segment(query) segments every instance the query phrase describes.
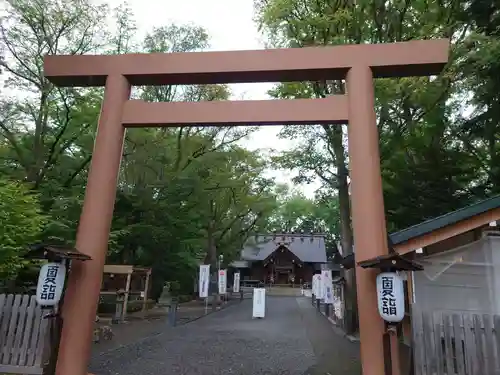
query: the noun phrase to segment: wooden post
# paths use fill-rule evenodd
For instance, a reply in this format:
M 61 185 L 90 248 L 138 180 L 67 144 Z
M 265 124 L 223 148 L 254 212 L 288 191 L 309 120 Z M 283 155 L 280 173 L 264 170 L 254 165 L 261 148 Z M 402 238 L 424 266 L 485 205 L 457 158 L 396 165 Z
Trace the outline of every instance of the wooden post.
M 73 261 L 68 278 L 64 301 L 63 317 L 64 321 L 56 371 L 56 375 L 86 375 L 91 351 L 91 345 L 96 313 L 100 292 L 105 260 L 108 248 L 109 232 L 111 225 L 116 192 L 116 185 L 120 168 L 125 130 L 122 124 L 122 112 L 130 93 L 130 85 L 126 77 L 119 73 L 113 73 L 105 79 L 105 88 L 92 159 L 89 169 L 83 206 L 77 233 L 75 247 L 81 252 L 91 257 L 89 261 Z
M 143 302 L 142 311 L 143 317 L 145 316 L 148 298 L 149 282 L 150 280 L 151 272 L 152 271 L 148 270 L 146 276 L 144 294 L 144 298 Z
M 394 327 L 389 327 L 388 331 L 390 342 L 390 353 L 391 369 L 392 375 L 401 375 L 400 356 L 399 343 L 397 331 L 397 326 L 392 326 Z
M 126 316 L 130 290 L 131 278 L 132 272 L 130 272 L 127 274 L 127 278 L 125 290 L 125 295 L 123 304 L 122 319 L 121 317 L 122 322 L 125 321 Z
M 346 314 L 347 307 L 347 303 L 345 299 L 345 293 L 346 283 L 342 283 L 340 289 L 341 312 L 339 320 L 342 327 L 342 329 L 346 330 L 346 329 L 349 325 L 348 319 L 348 314 Z
M 123 313 L 124 298 L 125 296 L 123 292 L 122 291 L 124 290 L 118 290 L 116 294 L 115 309 L 115 313 L 113 319 L 113 323 L 119 323 L 122 321 Z

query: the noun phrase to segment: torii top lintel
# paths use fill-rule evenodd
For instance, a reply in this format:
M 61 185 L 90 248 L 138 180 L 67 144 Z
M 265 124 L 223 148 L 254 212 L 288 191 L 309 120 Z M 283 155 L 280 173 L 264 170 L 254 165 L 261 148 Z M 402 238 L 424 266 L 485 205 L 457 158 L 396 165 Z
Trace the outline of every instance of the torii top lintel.
M 449 47 L 450 43 L 448 39 L 435 39 L 383 44 L 367 44 L 244 51 L 136 54 L 110 55 L 66 55 L 46 56 L 44 63 L 45 76 L 56 85 L 69 87 L 104 86 L 107 75 L 118 74 L 126 76 L 131 85 L 205 84 L 218 83 L 276 82 L 306 81 L 343 79 L 351 67 L 358 65 L 371 66 L 374 78 L 417 76 L 426 76 L 440 73 L 448 61 Z

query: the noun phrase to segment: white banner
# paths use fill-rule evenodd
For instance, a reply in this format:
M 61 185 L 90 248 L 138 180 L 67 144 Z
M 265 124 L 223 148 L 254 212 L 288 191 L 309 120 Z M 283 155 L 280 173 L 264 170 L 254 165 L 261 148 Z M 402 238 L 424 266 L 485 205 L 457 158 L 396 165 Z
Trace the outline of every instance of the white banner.
M 234 274 L 233 285 L 233 292 L 235 293 L 239 293 L 240 291 L 240 273 L 238 272 Z
M 319 276 L 319 299 L 324 300 L 325 294 L 326 293 L 325 288 L 325 276 L 324 271 L 325 273 L 324 269 Z
M 319 274 L 315 274 L 317 275 L 313 275 L 316 277 L 316 281 L 314 291 L 314 295 L 316 299 L 322 299 L 323 287 L 322 283 L 321 282 L 321 275 Z
M 323 270 L 322 273 L 323 295 L 323 300 L 325 304 L 333 304 L 334 300 L 333 299 L 333 290 L 332 275 L 332 271 L 330 270 Z
M 208 296 L 209 283 L 210 275 L 210 265 L 200 265 L 199 276 L 199 297 L 202 298 L 207 298 Z
M 61 298 L 64 287 L 64 285 L 66 274 L 66 268 L 64 264 L 60 263 L 47 263 L 41 267 L 39 275 L 36 293 L 36 302 L 43 306 L 54 306 L 58 304 Z
M 226 294 L 227 292 L 227 274 L 226 270 L 219 270 L 218 282 L 219 290 L 219 294 Z
M 317 299 L 319 298 L 320 288 L 320 276 L 319 274 L 315 274 L 313 277 L 313 286 L 312 290 L 315 297 Z
M 253 306 L 252 317 L 255 318 L 264 318 L 265 316 L 265 292 L 266 292 L 265 288 L 254 288 L 253 291 Z

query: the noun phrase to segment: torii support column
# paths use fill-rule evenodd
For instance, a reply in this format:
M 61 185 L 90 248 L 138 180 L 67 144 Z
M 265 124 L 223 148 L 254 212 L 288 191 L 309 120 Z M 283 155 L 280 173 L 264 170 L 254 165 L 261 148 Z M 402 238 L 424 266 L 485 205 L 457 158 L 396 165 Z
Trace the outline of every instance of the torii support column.
M 373 258 L 387 253 L 387 237 L 379 155 L 379 141 L 374 104 L 374 92 L 372 71 L 369 66 L 357 65 L 349 70 L 346 81 L 349 106 L 348 146 L 352 196 L 351 205 L 355 253 L 356 261 Z M 384 356 L 383 333 L 385 328 L 383 320 L 379 318 L 376 290 L 376 271 L 372 269 L 364 269 L 357 266 L 356 275 L 361 355 L 364 373 L 367 373 L 366 363 L 375 368 L 373 374 L 384 375 Z
M 352 210 L 356 263 L 387 253 L 386 232 L 373 92 L 373 78 L 417 76 L 439 74 L 448 60 L 449 41 L 442 39 L 388 44 L 334 46 L 252 51 L 114 55 L 100 56 L 48 56 L 45 60 L 45 76 L 58 86 L 106 86 L 105 95 L 77 240 L 76 248 L 92 257 L 92 261 L 81 264 L 75 263 L 70 273 L 69 288 L 65 301 L 65 322 L 56 375 L 85 375 L 89 358 L 92 328 L 106 253 L 125 127 L 160 127 L 200 125 L 333 124 L 349 124 L 349 154 L 352 190 Z M 128 99 L 130 85 L 179 85 L 257 82 L 279 82 L 337 80 L 347 79 L 347 95 L 316 99 L 183 103 L 149 103 Z M 357 283 L 363 375 L 384 375 L 382 344 L 384 325 L 378 314 L 375 290 L 375 272 L 358 268 Z
M 90 347 L 101 285 L 114 206 L 118 174 L 121 160 L 125 130 L 121 122 L 122 109 L 130 94 L 130 86 L 126 78 L 119 74 L 108 75 L 106 80 L 104 98 L 102 105 L 85 195 L 84 203 L 76 238 L 76 248 L 92 257 L 92 261 L 72 263 L 63 312 L 64 321 L 56 371 L 56 375 L 82 375 L 86 373 L 90 355 Z

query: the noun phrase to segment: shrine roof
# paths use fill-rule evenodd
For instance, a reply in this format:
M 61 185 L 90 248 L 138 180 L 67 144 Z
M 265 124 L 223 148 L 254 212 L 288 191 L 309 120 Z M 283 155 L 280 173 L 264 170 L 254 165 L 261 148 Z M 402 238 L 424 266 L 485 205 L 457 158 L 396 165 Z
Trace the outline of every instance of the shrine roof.
M 260 234 L 250 237 L 242 251 L 241 256 L 241 260 L 254 261 L 264 260 L 282 245 L 288 249 L 303 262 L 314 263 L 327 263 L 325 240 L 325 234 L 289 233 L 273 233 L 271 234 Z

